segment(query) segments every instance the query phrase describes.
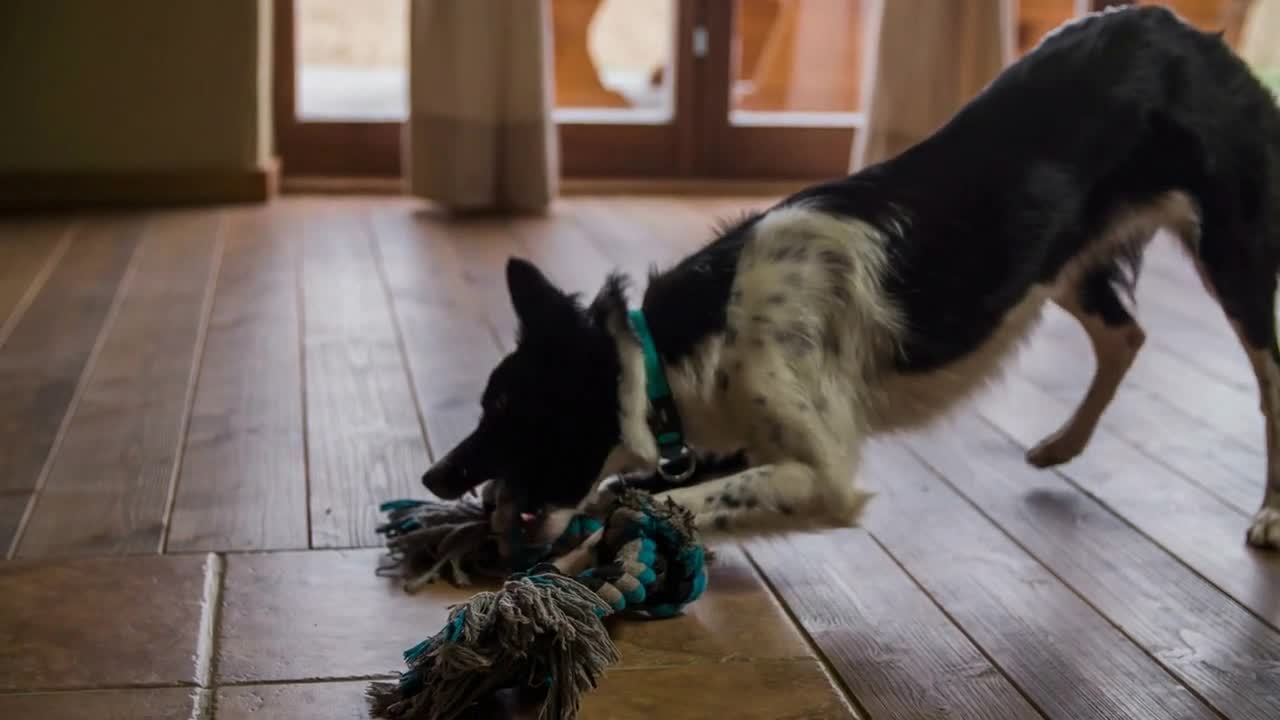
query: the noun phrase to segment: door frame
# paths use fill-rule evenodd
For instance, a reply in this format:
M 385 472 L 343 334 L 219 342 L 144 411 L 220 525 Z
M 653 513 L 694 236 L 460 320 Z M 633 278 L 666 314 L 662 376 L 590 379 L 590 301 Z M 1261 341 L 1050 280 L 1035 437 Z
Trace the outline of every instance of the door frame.
M 846 174 L 856 129 L 848 127 L 786 127 L 733 125 L 730 120 L 734 41 L 735 0 L 674 0 L 676 12 L 673 67 L 674 114 L 669 124 L 558 122 L 562 177 L 574 179 L 667 178 L 731 178 L 749 180 L 809 180 Z M 400 178 L 404 122 L 392 121 L 302 121 L 296 116 L 297 66 L 295 0 L 274 0 L 273 96 L 276 146 L 284 176 Z M 695 53 L 695 36 L 705 32 L 705 51 L 700 58 Z M 870 52 L 865 62 L 875 62 Z
M 281 158 L 281 175 L 375 177 L 400 176 L 400 139 L 403 122 L 345 122 L 339 121 L 305 122 L 298 119 L 296 111 L 296 44 L 294 0 L 275 0 L 273 22 L 273 120 L 276 154 Z
M 561 173 L 567 178 L 659 178 L 689 176 L 694 172 L 696 149 L 695 107 L 696 67 L 690 43 L 699 5 L 706 0 L 674 0 L 676 12 L 673 72 L 674 111 L 671 122 L 664 124 L 557 122 L 561 153 Z M 297 116 L 296 98 L 297 60 L 295 0 L 274 0 L 273 99 L 276 146 L 285 176 L 400 177 L 404 123 L 397 121 L 301 121 Z
M 733 80 L 736 74 L 734 53 L 737 0 L 703 0 L 705 11 L 704 21 L 709 39 L 709 51 L 706 58 L 703 98 L 705 104 L 698 116 L 702 123 L 700 130 L 705 155 L 699 160 L 703 174 L 709 177 L 763 179 L 809 179 L 839 177 L 848 173 L 855 132 L 861 127 L 769 126 L 735 125 L 731 122 Z M 865 53 L 868 44 L 864 43 L 863 72 L 874 59 L 874 53 Z

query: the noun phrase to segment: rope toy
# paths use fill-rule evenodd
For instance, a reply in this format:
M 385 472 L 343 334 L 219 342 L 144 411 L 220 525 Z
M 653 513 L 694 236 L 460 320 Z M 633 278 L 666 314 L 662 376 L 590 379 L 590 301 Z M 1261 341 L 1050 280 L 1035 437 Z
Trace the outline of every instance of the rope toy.
M 593 688 L 605 669 L 620 658 L 602 620 L 623 613 L 659 618 L 675 616 L 705 591 L 707 555 L 687 510 L 669 500 L 660 503 L 646 493 L 627 489 L 606 508 L 601 519 L 581 515 L 552 547 L 555 551 L 577 539 L 577 547 L 554 563 L 542 562 L 507 579 L 500 591 L 480 593 L 466 603 L 454 606 L 443 630 L 403 653 L 408 668 L 397 683 L 372 683 L 367 692 L 373 717 L 412 720 L 454 720 L 502 688 L 534 688 L 544 693 L 538 718 L 568 720 L 577 716 L 582 694 Z M 435 557 L 432 566 L 455 567 L 449 557 L 462 561 L 455 536 L 451 550 Z
M 617 498 L 611 494 L 600 505 L 574 517 L 556 541 L 549 545 L 529 545 L 518 527 L 513 527 L 507 539 L 510 557 L 502 557 L 496 537 L 490 530 L 489 511 L 481 501 L 471 498 L 450 502 L 415 500 L 396 500 L 383 503 L 379 509 L 387 515 L 387 521 L 376 530 L 386 537 L 387 559 L 378 569 L 378 575 L 401 578 L 405 591 L 412 593 L 441 578 L 459 587 L 472 585 L 472 575 L 491 580 L 500 580 L 515 571 L 527 569 L 543 559 L 558 557 L 578 547 L 601 528 L 601 521 Z
M 458 586 L 471 585 L 471 575 L 500 579 L 511 572 L 507 562 L 500 557 L 496 540 L 491 534 L 488 513 L 481 502 L 470 498 L 454 502 L 411 500 L 395 500 L 381 504 L 380 511 L 387 514 L 387 522 L 376 529 L 387 538 L 388 559 L 378 569 L 378 575 L 401 577 L 406 592 L 414 592 L 438 579 L 444 579 Z

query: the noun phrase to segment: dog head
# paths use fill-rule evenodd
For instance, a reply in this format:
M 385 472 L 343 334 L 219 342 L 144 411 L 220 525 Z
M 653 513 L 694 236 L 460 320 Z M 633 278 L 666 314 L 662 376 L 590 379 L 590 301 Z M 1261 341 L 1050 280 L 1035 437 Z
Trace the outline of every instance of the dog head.
M 559 509 L 575 508 L 588 496 L 600 478 L 607 458 L 620 441 L 618 387 L 620 368 L 617 345 L 609 329 L 610 320 L 627 311 L 623 278 L 612 275 L 589 308 L 553 285 L 537 268 L 525 261 L 512 258 L 507 265 L 506 280 L 519 327 L 516 349 L 502 360 L 490 376 L 481 400 L 482 414 L 476 429 L 426 472 L 421 481 L 433 494 L 446 499 L 457 498 L 488 480 L 499 483 L 503 517 L 523 517 L 528 524 Z

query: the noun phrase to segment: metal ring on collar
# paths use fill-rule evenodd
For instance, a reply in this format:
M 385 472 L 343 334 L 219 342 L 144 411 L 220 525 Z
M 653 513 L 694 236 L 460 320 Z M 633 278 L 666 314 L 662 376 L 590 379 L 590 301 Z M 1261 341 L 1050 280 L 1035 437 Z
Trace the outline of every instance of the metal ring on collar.
M 681 444 L 678 449 L 678 455 L 673 458 L 661 457 L 657 465 L 658 472 L 661 477 L 670 482 L 677 483 L 685 481 L 693 475 L 697 467 L 697 458 L 687 445 Z M 684 465 L 683 470 L 672 472 L 669 468 L 674 465 L 680 465 Z

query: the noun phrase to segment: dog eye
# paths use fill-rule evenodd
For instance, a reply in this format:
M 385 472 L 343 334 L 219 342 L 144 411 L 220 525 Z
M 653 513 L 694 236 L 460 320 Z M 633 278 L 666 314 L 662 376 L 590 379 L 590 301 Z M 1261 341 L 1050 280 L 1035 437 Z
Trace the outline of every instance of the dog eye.
M 508 399 L 506 395 L 502 395 L 492 399 L 489 404 L 487 411 L 496 414 L 500 414 L 506 411 L 508 404 Z

